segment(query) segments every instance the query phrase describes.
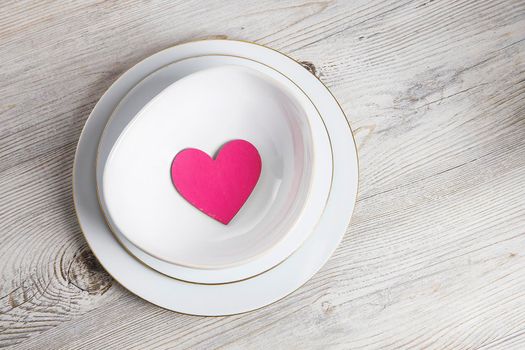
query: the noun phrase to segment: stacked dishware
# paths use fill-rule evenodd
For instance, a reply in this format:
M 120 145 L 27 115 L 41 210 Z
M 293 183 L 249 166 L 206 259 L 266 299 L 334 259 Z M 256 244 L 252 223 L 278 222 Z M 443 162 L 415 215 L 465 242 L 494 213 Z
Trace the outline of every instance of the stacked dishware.
M 274 50 L 251 43 L 227 40 L 206 40 L 181 44 L 148 57 L 124 73 L 100 99 L 87 121 L 79 141 L 74 166 L 74 196 L 78 218 L 88 244 L 106 270 L 127 289 L 146 300 L 165 308 L 183 313 L 201 315 L 227 315 L 249 311 L 273 303 L 299 288 L 323 266 L 340 242 L 349 224 L 357 195 L 358 173 L 357 153 L 351 130 L 341 108 L 331 93 L 317 78 L 292 59 Z

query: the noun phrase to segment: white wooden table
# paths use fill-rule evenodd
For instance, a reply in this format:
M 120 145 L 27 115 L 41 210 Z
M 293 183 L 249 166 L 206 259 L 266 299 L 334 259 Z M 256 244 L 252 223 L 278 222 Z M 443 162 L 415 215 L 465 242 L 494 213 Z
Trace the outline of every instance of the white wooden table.
M 414 348 L 525 349 L 525 2 L 504 0 L 326 1 L 33 1 L 3 0 L 0 12 L 0 346 L 24 349 L 210 348 L 299 349 Z M 96 101 L 118 76 L 141 59 L 182 41 L 215 37 L 247 40 L 270 46 L 300 60 L 330 88 L 346 112 L 358 142 L 361 170 L 359 196 L 354 218 L 340 247 L 322 270 L 302 288 L 280 302 L 254 312 L 230 317 L 208 318 L 182 315 L 156 307 L 129 293 L 105 273 L 87 247 L 75 217 L 71 187 L 72 160 L 81 129 Z

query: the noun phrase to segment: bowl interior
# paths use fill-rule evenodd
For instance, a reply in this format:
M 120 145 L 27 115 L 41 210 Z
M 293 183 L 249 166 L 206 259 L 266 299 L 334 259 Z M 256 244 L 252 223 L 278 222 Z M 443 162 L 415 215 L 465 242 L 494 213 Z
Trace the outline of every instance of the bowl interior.
M 113 146 L 104 167 L 102 186 L 103 199 L 113 225 L 138 247 L 157 258 L 173 263 L 198 268 L 219 268 L 241 264 L 269 250 L 283 238 L 300 215 L 310 188 L 313 153 L 310 130 L 306 114 L 300 103 L 277 82 L 252 69 L 236 66 L 224 66 L 194 73 L 174 83 L 149 102 L 126 127 Z M 197 148 L 213 156 L 223 144 L 234 139 L 246 139 L 256 146 L 262 158 L 261 176 L 254 190 L 241 210 L 228 225 L 221 224 L 196 209 L 178 194 L 171 181 L 169 171 L 174 155 L 187 147 Z

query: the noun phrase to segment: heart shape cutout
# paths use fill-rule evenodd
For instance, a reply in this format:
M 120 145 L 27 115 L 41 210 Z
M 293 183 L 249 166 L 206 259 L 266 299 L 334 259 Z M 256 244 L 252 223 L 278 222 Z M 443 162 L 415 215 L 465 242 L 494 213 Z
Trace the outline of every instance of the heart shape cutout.
M 184 149 L 174 157 L 171 167 L 171 178 L 174 185 L 179 194 L 195 207 L 207 215 L 224 224 L 228 224 L 243 206 L 252 192 L 260 177 L 262 162 L 258 151 L 250 142 L 243 140 L 233 140 L 223 145 L 214 159 L 201 150 L 192 148 Z

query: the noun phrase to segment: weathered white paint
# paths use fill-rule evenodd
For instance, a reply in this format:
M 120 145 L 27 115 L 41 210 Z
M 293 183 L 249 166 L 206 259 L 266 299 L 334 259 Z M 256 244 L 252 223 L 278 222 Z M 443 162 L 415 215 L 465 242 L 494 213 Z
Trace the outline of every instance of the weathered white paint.
M 404 348 L 525 348 L 525 40 L 525 3 L 521 1 L 272 1 L 252 1 L 124 1 L 114 2 L 86 1 L 3 1 L 0 13 L 0 347 L 18 344 L 18 348 L 218 348 Z M 206 318 L 176 314 L 149 304 L 125 291 L 100 268 L 87 248 L 77 224 L 72 202 L 71 171 L 74 151 L 82 126 L 97 100 L 117 76 L 144 57 L 182 41 L 213 37 L 250 40 L 278 49 L 303 62 L 325 82 L 344 107 L 358 142 L 361 170 L 359 200 L 349 232 L 331 260 L 310 282 L 282 301 L 255 312 L 232 317 Z

